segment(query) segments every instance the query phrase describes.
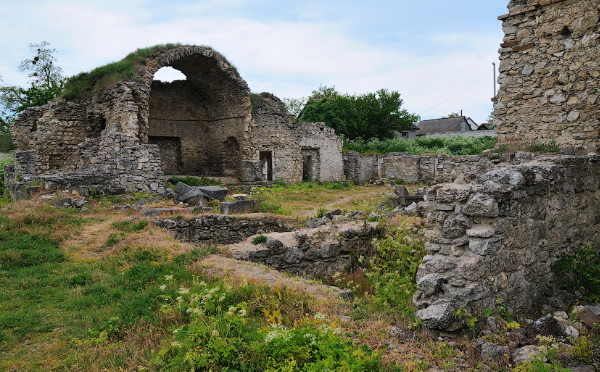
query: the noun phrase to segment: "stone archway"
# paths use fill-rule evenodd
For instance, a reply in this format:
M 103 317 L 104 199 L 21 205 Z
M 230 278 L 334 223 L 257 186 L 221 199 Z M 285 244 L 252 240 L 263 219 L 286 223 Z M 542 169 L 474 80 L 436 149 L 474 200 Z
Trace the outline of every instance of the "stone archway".
M 170 49 L 154 56 L 147 61 L 145 75 L 149 93 L 141 103 L 139 130 L 140 142 L 145 143 L 158 144 L 164 173 L 218 177 L 241 177 L 241 158 L 251 116 L 250 93 L 246 83 L 232 66 L 219 54 L 208 48 L 183 46 Z M 187 80 L 177 80 L 169 83 L 151 80 L 156 70 L 169 65 L 186 75 Z

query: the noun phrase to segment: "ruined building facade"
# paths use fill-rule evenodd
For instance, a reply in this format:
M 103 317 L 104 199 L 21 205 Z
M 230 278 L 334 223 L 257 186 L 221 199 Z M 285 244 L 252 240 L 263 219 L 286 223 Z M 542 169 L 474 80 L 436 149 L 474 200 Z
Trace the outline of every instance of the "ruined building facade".
M 524 145 L 547 142 L 553 140 L 561 147 L 584 147 L 586 151 L 595 151 L 600 143 L 600 113 L 598 109 L 600 92 L 600 22 L 600 5 L 597 0 L 511 0 L 508 6 L 509 13 L 500 17 L 505 35 L 500 51 L 500 72 L 499 81 L 501 87 L 495 101 L 496 130 L 501 143 L 520 143 Z
M 239 181 L 284 180 L 293 182 L 308 178 L 326 181 L 342 179 L 341 141 L 332 129 L 318 123 L 299 123 L 290 119 L 281 101 L 270 94 L 251 95 L 247 84 L 232 65 L 220 54 L 207 47 L 177 45 L 160 48 L 134 65 L 132 78 L 118 79 L 101 87 L 97 84 L 87 93 L 71 99 L 61 98 L 44 106 L 28 109 L 13 124 L 12 133 L 16 148 L 14 172 L 8 172 L 15 182 L 39 180 L 48 188 L 94 187 L 98 186 L 126 191 L 162 191 L 164 174 L 222 177 Z M 153 80 L 154 74 L 164 66 L 170 66 L 182 72 L 187 78 L 168 83 Z

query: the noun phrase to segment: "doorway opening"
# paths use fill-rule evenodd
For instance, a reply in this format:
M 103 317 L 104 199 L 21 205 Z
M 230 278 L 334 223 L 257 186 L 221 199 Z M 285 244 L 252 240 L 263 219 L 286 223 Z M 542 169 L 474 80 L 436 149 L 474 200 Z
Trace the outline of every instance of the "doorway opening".
M 262 174 L 262 179 L 266 181 L 273 181 L 273 168 L 272 155 L 272 151 L 260 151 L 259 154 L 261 174 Z
M 305 181 L 316 180 L 320 178 L 320 165 L 319 148 L 302 148 L 302 166 L 303 164 L 302 173 L 302 180 Z

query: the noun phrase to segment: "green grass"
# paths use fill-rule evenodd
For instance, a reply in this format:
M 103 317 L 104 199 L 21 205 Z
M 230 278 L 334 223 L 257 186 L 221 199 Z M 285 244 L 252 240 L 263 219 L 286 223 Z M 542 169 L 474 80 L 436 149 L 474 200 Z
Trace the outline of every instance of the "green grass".
M 144 220 L 135 221 L 131 220 L 124 220 L 126 221 L 121 221 L 113 223 L 112 226 L 113 226 L 119 230 L 125 232 L 134 232 L 139 231 L 143 229 L 147 226 L 148 226 L 148 221 Z
M 484 137 L 480 138 L 470 137 L 453 137 L 449 138 L 435 137 L 424 137 L 426 138 L 408 139 L 400 139 L 380 140 L 376 139 L 369 141 L 359 140 L 346 140 L 342 148 L 346 151 L 354 151 L 365 154 L 369 153 L 378 154 L 393 152 L 403 152 L 417 155 L 441 153 L 451 155 L 475 155 L 480 154 L 485 150 L 493 148 L 497 144 L 497 139 L 493 137 Z

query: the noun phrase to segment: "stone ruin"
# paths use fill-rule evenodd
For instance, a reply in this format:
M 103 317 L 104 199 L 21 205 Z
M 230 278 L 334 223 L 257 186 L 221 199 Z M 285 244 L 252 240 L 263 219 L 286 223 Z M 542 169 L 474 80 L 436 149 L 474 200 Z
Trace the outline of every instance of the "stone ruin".
M 181 46 L 164 48 L 144 59 L 132 78 L 120 80 L 77 100 L 60 99 L 45 106 L 26 110 L 13 125 L 13 137 L 17 148 L 15 166 L 6 170 L 7 183 L 14 193 L 30 183 L 40 182 L 45 189 L 102 187 L 112 191 L 163 191 L 164 174 L 203 175 L 249 181 L 284 179 L 291 182 L 307 178 L 330 181 L 344 178 L 362 183 L 386 178 L 437 184 L 426 192 L 418 210 L 427 218 L 427 254 L 417 273 L 416 314 L 429 327 L 455 331 L 463 322 L 454 315 L 459 308 L 478 314 L 501 297 L 512 311 L 527 312 L 564 310 L 570 295 L 558 290 L 552 264 L 587 241 L 598 247 L 600 237 L 600 158 L 595 154 L 600 140 L 599 80 L 600 10 L 597 0 L 513 0 L 508 4 L 509 14 L 501 17 L 506 35 L 500 51 L 500 89 L 493 108 L 500 143 L 520 147 L 554 140 L 562 149 L 562 156 L 541 156 L 523 152 L 460 157 L 431 156 L 419 157 L 403 154 L 372 156 L 341 154 L 341 142 L 332 130 L 319 123 L 296 123 L 289 118 L 280 100 L 269 94 L 252 95 L 235 69 L 220 55 L 207 47 Z M 280 251 L 278 265 L 289 265 L 292 257 L 295 270 L 307 271 L 311 265 L 297 258 L 298 243 Z M 169 83 L 153 81 L 155 71 L 169 65 L 183 72 L 188 80 Z M 202 233 L 204 228 L 198 224 L 196 231 Z
M 600 93 L 600 22 L 600 5 L 597 0 L 511 0 L 508 6 L 509 13 L 500 17 L 505 35 L 500 51 L 499 81 L 500 87 L 494 106 L 496 130 L 500 143 L 527 145 L 554 141 L 562 147 L 574 147 L 584 154 L 596 150 L 600 142 L 600 113 L 598 109 Z
M 119 79 L 101 88 L 98 83 L 90 94 L 68 99 L 60 98 L 46 105 L 27 109 L 12 125 L 12 135 L 16 148 L 14 169 L 8 169 L 8 184 L 16 193 L 25 185 L 38 182 L 46 189 L 62 188 L 99 189 L 115 192 L 136 191 L 162 192 L 165 174 L 222 177 L 235 181 L 273 181 L 279 179 L 292 182 L 308 179 L 332 181 L 342 179 L 341 141 L 332 129 L 321 123 L 299 123 L 292 120 L 279 99 L 269 93 L 251 94 L 247 84 L 225 58 L 207 46 L 163 46 L 134 66 L 133 78 Z M 153 80 L 154 74 L 164 66 L 170 66 L 182 72 L 187 78 L 169 83 Z

